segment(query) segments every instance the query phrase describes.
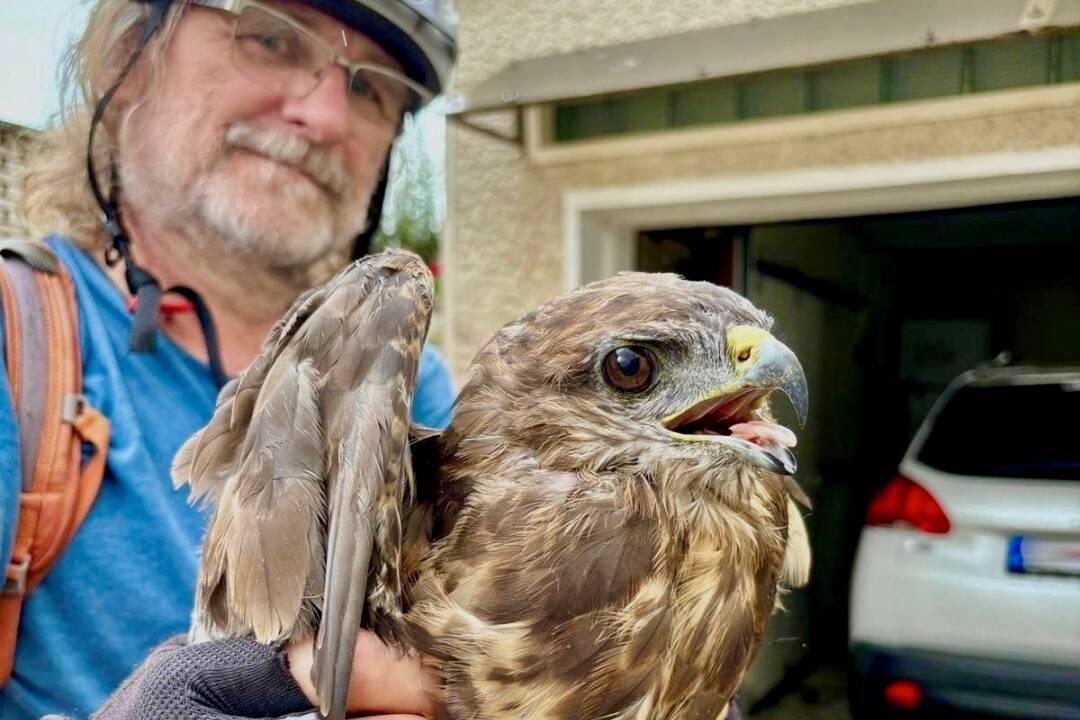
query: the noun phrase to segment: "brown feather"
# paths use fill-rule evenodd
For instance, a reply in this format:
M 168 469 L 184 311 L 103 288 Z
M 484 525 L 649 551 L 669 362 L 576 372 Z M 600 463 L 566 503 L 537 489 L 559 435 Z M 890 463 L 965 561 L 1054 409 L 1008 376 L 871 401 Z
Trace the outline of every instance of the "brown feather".
M 325 287 L 304 295 L 274 329 L 253 365 L 222 392 L 216 414 L 205 429 L 189 440 L 176 459 L 174 478 L 217 505 L 205 545 L 196 609 L 204 622 L 227 634 L 254 633 L 262 642 L 303 635 L 319 623 L 314 672 L 323 714 L 343 718 L 352 655 L 361 623 L 372 626 L 378 618 L 383 633 L 393 635 L 403 610 L 402 508 L 412 483 L 407 449 L 408 417 L 420 354 L 431 310 L 432 277 L 418 257 L 405 253 L 388 253 L 351 265 Z
M 595 350 L 623 332 L 636 343 L 656 334 L 700 375 L 718 371 L 714 346 L 730 324 L 768 325 L 768 319 L 726 291 L 662 277 L 634 275 L 607 281 L 555 300 L 508 327 L 479 353 L 458 401 L 453 423 L 443 437 L 435 518 L 435 545 L 411 594 L 415 600 L 406 617 L 412 642 L 443 660 L 447 694 L 446 716 L 458 720 L 663 718 L 677 720 L 721 717 L 752 659 L 774 605 L 787 536 L 787 491 L 782 478 L 694 448 L 676 448 L 667 436 L 628 418 L 628 406 L 595 388 Z M 699 346 L 705 372 L 687 356 Z M 641 417 L 663 416 L 663 406 L 651 412 L 631 407 Z M 702 393 L 690 386 L 686 396 Z
M 430 278 L 415 260 L 393 253 L 358 263 L 300 301 L 276 329 L 253 368 L 222 394 L 218 414 L 177 458 L 177 474 L 220 503 L 203 559 L 200 608 L 209 621 L 231 632 L 278 630 L 297 612 L 293 632 L 318 619 L 316 678 L 322 713 L 341 718 L 358 628 L 374 628 L 382 637 L 431 654 L 441 662 L 446 698 L 437 715 L 450 720 L 710 720 L 723 716 L 753 657 L 775 605 L 780 582 L 803 579 L 809 561 L 804 526 L 793 503 L 808 500 L 796 484 L 752 463 L 731 443 L 674 437 L 661 422 L 719 387 L 737 387 L 738 374 L 725 344 L 731 326 L 771 327 L 770 318 L 727 289 L 665 275 L 623 274 L 555 299 L 502 330 L 477 355 L 447 431 L 439 437 L 408 428 L 408 412 L 430 306 Z M 259 512 L 280 516 L 284 486 L 297 494 L 318 467 L 321 496 L 305 500 L 326 510 L 300 536 L 262 538 Z M 647 347 L 660 361 L 655 387 L 633 395 L 612 389 L 601 370 L 607 353 L 624 346 Z M 256 568 L 237 574 L 232 565 L 260 554 L 284 557 L 305 541 L 314 549 L 325 534 L 324 555 L 289 560 L 287 589 L 261 579 Z M 239 583 L 246 589 L 236 608 L 232 594 Z M 299 429 L 318 428 L 318 443 Z

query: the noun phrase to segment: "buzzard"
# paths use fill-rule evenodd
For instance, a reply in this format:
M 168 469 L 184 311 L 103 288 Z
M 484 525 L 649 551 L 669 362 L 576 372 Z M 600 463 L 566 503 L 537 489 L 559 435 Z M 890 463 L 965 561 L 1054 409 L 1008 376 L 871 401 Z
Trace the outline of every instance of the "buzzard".
M 724 716 L 784 587 L 802 584 L 810 567 L 803 517 L 792 501 L 806 498 L 793 482 L 795 435 L 773 419 L 769 399 L 775 390 L 787 395 L 801 424 L 807 411 L 807 383 L 795 354 L 770 334 L 771 318 L 731 290 L 666 274 L 624 273 L 555 298 L 499 331 L 477 354 L 444 434 L 408 427 L 409 407 L 432 304 L 432 277 L 416 256 L 391 251 L 353 263 L 325 286 L 302 296 L 269 337 L 254 364 L 222 391 L 214 417 L 177 454 L 173 479 L 216 507 L 205 542 L 196 605 L 200 620 L 219 634 L 252 634 L 265 643 L 317 631 L 314 678 L 325 717 L 343 718 L 355 638 L 361 627 L 373 628 L 384 640 L 429 654 L 438 660 L 445 690 L 440 715 L 457 720 L 716 719 Z

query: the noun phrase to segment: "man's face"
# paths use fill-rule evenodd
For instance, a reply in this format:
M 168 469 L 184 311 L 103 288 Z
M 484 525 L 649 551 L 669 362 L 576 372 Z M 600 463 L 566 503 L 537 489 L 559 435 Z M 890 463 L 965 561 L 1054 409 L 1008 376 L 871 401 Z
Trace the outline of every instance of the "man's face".
M 346 70 L 333 64 L 310 93 L 298 99 L 269 91 L 251 81 L 233 62 L 233 15 L 192 5 L 186 10 L 166 51 L 163 76 L 144 99 L 133 101 L 123 111 L 119 134 L 121 182 L 129 210 L 164 226 L 219 235 L 228 250 L 267 269 L 309 275 L 313 267 L 321 274 L 331 272 L 344 261 L 353 238 L 364 228 L 369 201 L 397 130 L 394 122 L 379 122 L 350 113 L 346 91 Z M 291 15 L 353 62 L 370 62 L 400 68 L 376 43 L 299 2 L 270 0 L 263 4 Z M 222 250 L 208 240 L 206 250 Z

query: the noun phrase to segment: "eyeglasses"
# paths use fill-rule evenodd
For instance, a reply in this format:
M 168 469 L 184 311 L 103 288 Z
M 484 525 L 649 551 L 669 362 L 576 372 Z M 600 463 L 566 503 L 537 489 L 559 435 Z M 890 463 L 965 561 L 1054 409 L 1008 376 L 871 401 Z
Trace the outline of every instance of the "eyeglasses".
M 224 11 L 235 16 L 232 46 L 234 64 L 249 80 L 266 90 L 294 99 L 304 98 L 317 87 L 332 63 L 346 69 L 350 115 L 382 125 L 399 123 L 404 113 L 416 110 L 431 98 L 430 90 L 393 69 L 370 63 L 354 63 L 343 57 L 322 38 L 286 14 L 252 0 L 191 0 L 192 4 Z

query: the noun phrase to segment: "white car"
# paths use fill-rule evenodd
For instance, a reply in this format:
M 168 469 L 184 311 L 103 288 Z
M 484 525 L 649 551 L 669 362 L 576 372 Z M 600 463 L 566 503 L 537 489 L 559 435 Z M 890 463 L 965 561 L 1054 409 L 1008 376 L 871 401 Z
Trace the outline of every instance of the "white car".
M 1080 720 L 1080 369 L 995 368 L 965 372 L 945 390 L 920 428 L 899 467 L 899 473 L 873 498 L 860 540 L 852 579 L 850 640 L 853 665 L 852 708 L 856 719 L 947 714 L 956 710 L 1013 718 Z

